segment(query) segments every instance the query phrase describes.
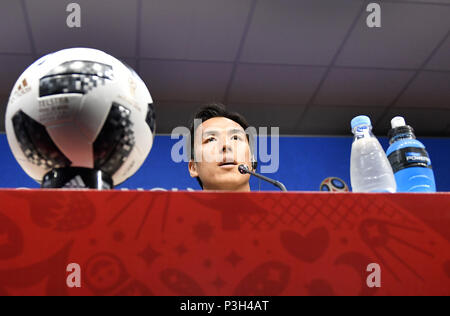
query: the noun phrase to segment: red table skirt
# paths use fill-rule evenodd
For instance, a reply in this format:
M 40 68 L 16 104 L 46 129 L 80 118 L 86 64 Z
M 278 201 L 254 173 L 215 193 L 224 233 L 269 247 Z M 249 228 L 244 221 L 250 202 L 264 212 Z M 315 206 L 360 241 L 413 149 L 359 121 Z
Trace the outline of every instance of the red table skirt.
M 148 295 L 225 296 L 330 295 L 450 295 L 450 194 L 411 195 L 401 194 L 261 193 L 121 192 L 26 190 L 0 190 L 0 295 Z M 367 281 L 371 274 L 367 267 L 374 263 L 380 266 L 381 287 L 369 287 Z M 70 287 L 67 281 L 72 275 L 66 268 L 73 262 L 81 268 L 80 287 Z

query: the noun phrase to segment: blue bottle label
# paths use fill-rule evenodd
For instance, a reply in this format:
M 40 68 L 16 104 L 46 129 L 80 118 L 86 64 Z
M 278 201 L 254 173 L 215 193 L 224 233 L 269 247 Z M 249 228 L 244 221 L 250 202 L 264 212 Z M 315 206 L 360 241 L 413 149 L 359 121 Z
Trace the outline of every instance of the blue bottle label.
M 427 168 L 432 169 L 431 161 L 428 154 L 424 148 L 409 147 L 401 149 L 395 151 L 388 156 L 388 158 L 393 169 L 394 173 L 407 168 L 418 167 Z

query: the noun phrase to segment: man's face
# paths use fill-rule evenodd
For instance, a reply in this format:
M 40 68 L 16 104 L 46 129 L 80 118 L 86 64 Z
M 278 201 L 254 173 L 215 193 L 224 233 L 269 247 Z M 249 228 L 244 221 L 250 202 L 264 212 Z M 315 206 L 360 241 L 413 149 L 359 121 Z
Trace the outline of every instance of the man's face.
M 244 164 L 251 169 L 251 156 L 249 143 L 244 130 L 240 125 L 232 120 L 222 117 L 215 117 L 204 122 L 195 130 L 194 141 L 194 153 L 195 161 L 189 162 L 189 170 L 192 177 L 199 177 L 203 184 L 205 190 L 216 190 L 249 191 L 249 183 L 250 174 L 242 175 L 238 169 L 239 164 Z

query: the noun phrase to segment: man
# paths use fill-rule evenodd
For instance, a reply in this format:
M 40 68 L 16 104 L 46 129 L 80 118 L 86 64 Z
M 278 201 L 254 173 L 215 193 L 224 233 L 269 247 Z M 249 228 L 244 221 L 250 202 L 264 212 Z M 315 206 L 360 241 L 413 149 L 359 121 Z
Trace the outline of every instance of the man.
M 226 191 L 249 192 L 250 188 L 249 181 L 250 177 L 249 173 L 244 175 L 239 172 L 238 166 L 242 164 L 246 165 L 251 170 L 256 171 L 256 161 L 253 156 L 249 141 L 249 137 L 246 131 L 249 125 L 243 116 L 237 113 L 230 112 L 225 109 L 223 105 L 218 104 L 214 104 L 199 109 L 195 114 L 190 126 L 191 138 L 191 154 L 190 161 L 188 166 L 191 177 L 196 178 L 204 191 Z

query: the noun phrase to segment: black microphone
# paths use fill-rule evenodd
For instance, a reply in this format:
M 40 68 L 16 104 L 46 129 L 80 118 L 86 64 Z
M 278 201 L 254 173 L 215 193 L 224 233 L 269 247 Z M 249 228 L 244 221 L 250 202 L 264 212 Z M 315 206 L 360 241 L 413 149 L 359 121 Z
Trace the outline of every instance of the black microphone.
M 258 178 L 268 182 L 274 185 L 284 192 L 287 192 L 287 190 L 285 186 L 280 182 L 269 178 L 262 175 L 249 170 L 249 168 L 245 165 L 242 164 L 238 166 L 238 169 L 241 174 L 250 174 Z

